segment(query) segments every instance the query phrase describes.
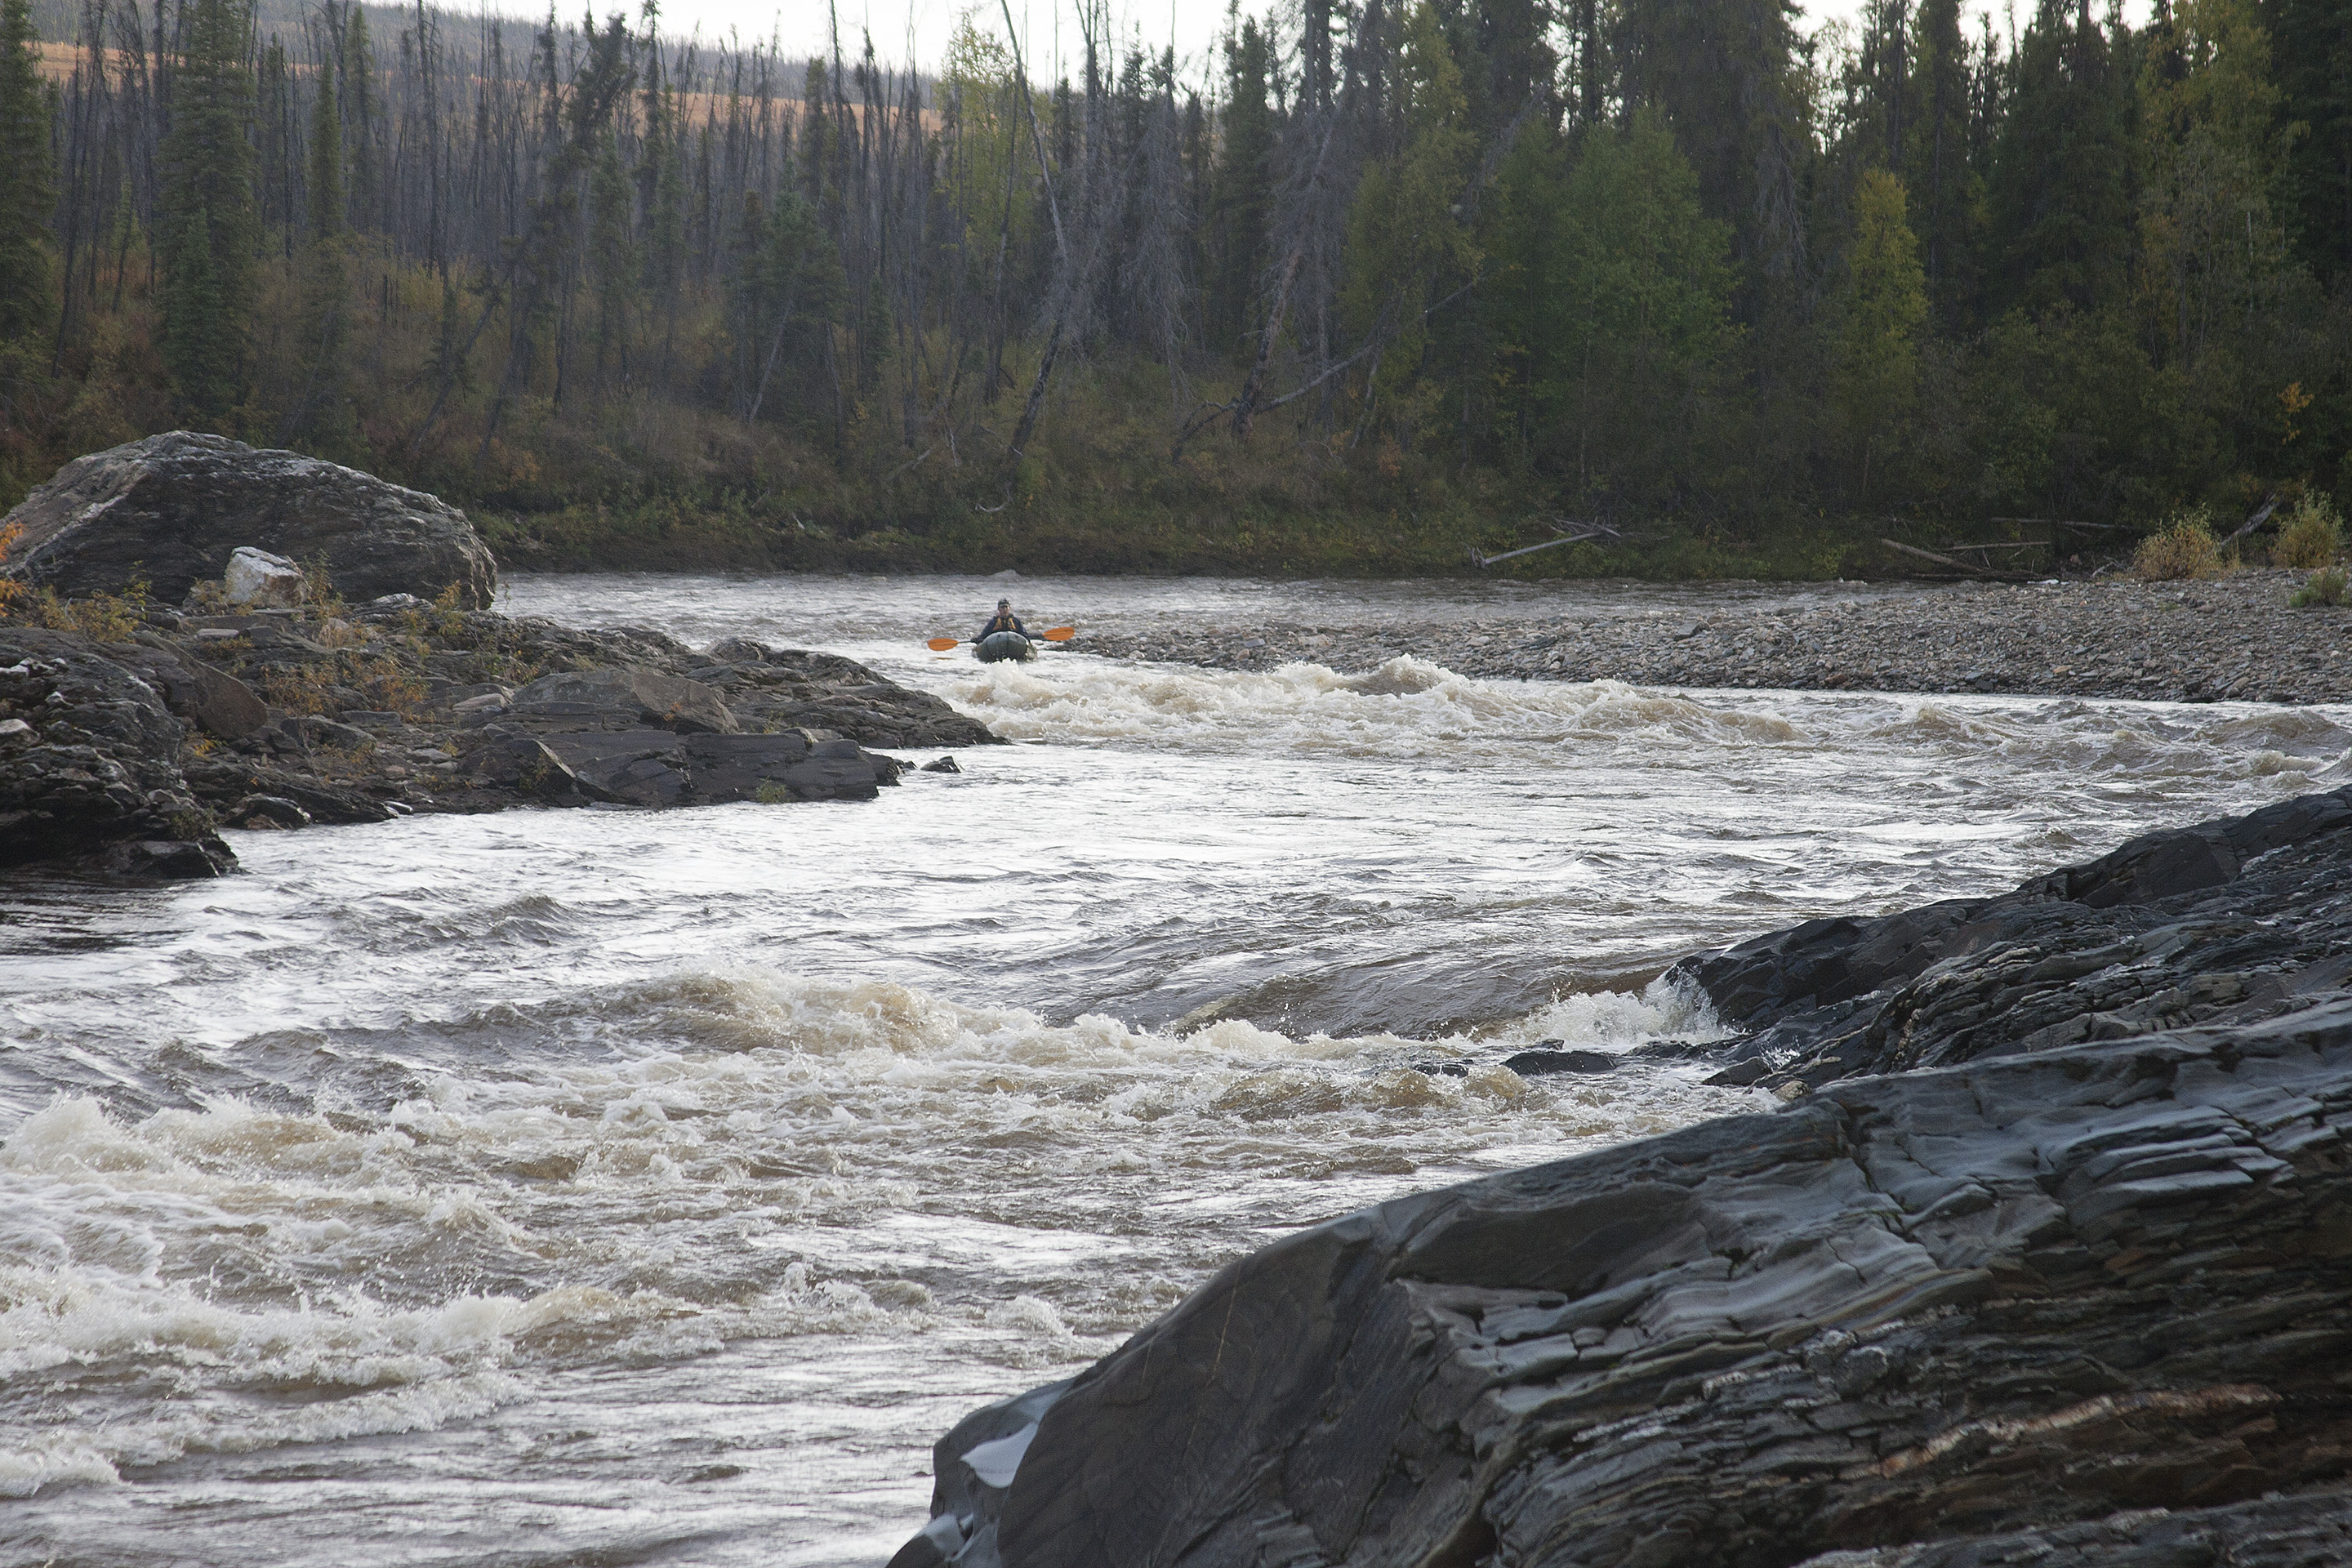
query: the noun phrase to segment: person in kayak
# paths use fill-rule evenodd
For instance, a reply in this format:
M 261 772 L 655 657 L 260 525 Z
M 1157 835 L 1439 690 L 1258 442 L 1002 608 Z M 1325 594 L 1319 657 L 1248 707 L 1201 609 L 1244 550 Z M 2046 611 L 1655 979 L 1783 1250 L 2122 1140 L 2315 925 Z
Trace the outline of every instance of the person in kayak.
M 984 642 L 990 636 L 1003 632 L 1013 632 L 1027 637 L 1025 626 L 1013 612 L 1009 599 L 1000 599 L 995 615 L 973 639 L 975 643 Z
M 996 614 L 975 639 L 975 657 L 982 662 L 1015 661 L 1028 662 L 1035 658 L 1035 644 L 1018 617 L 1013 614 L 1009 600 L 1000 600 Z

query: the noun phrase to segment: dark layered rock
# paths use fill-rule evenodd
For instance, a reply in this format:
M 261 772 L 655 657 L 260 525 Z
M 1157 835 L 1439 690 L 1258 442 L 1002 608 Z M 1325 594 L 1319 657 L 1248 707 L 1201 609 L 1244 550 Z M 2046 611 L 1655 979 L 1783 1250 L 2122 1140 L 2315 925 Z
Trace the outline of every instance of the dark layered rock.
M 234 858 L 181 776 L 176 763 L 185 734 L 161 690 L 74 635 L 0 626 L 0 866 L 46 861 L 77 862 L 119 875 L 164 878 L 219 875 L 234 865 Z
M 730 638 L 713 645 L 704 662 L 688 668 L 687 674 L 722 691 L 730 708 L 751 724 L 769 728 L 826 731 L 869 746 L 906 747 L 997 743 L 1001 740 L 982 722 L 961 714 L 938 696 L 904 688 L 845 658 L 811 651 L 776 649 L 750 639 Z
M 334 591 L 352 602 L 403 592 L 431 599 L 453 587 L 466 607 L 487 607 L 496 587 L 496 563 L 463 512 L 429 494 L 401 488 L 362 472 L 286 451 L 258 450 L 217 436 L 178 430 L 77 458 L 33 492 L 4 521 L 25 528 L 5 563 L 6 571 L 68 595 L 121 592 L 142 581 L 157 598 L 176 604 L 199 583 L 221 578 L 234 551 L 248 545 L 303 563 L 320 563 Z
M 2352 969 L 2352 891 L 2331 875 L 2352 822 L 2352 789 L 2286 801 L 2242 817 L 2140 837 L 2092 863 L 2055 872 L 1996 899 L 1950 901 L 1877 920 L 1814 921 L 1679 965 L 1671 973 L 1706 992 L 1725 1021 L 1749 1031 L 1720 1081 L 1811 1087 L 1853 1074 L 1952 1065 L 1983 1057 L 2143 1035 L 2187 1024 L 2252 1022 L 2289 1011 L 2345 985 Z
M 625 665 L 545 676 L 514 691 L 505 703 L 508 718 L 549 729 L 617 731 L 653 725 L 683 732 L 734 734 L 743 728 L 716 689 L 702 682 L 672 676 L 638 665 Z
M 1391 1203 L 1298 1234 L 1235 1264 L 1088 1372 L 941 1444 L 932 1525 L 898 1555 L 899 1567 L 1423 1564 L 1916 1568 L 2006 1563 L 2314 1564 L 2341 1561 L 2352 1527 L 2352 1004 L 2340 964 L 2352 953 L 2352 802 L 2336 795 L 2146 840 L 1997 900 L 1788 932 L 1685 967 L 1729 1014 L 1763 1020 L 1809 1068 L 1777 1079 L 1785 1107 Z M 2120 1033 L 2064 1029 L 2120 998 L 2142 1010 Z M 1836 1029 L 1868 1013 L 1888 1026 L 1884 1041 L 1849 1051 Z
M 618 731 L 583 731 L 535 736 L 501 725 L 480 731 L 482 748 L 495 750 L 498 760 L 477 764 L 527 773 L 538 761 L 531 749 L 551 759 L 574 787 L 591 798 L 652 807 L 761 801 L 872 799 L 885 784 L 896 784 L 904 767 L 895 759 L 866 752 L 851 740 L 797 730 L 755 734 L 719 734 L 642 728 Z

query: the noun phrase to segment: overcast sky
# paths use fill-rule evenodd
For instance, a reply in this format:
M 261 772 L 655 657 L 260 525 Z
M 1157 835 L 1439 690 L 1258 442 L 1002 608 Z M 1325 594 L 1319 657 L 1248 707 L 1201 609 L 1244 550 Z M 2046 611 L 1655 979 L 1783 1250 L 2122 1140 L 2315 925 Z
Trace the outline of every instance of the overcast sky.
M 806 55 L 825 49 L 828 32 L 827 0 L 790 0 L 779 9 L 772 0 L 663 0 L 663 30 L 683 33 L 698 26 L 706 38 L 724 35 L 730 27 L 748 39 L 777 32 L 788 55 Z M 861 35 L 869 29 L 878 54 L 896 64 L 912 56 L 927 68 L 938 65 L 958 16 L 975 8 L 969 0 L 836 0 L 845 55 L 855 49 Z M 1121 50 L 1138 37 L 1154 51 L 1173 43 L 1184 80 L 1200 81 L 1226 21 L 1223 0 L 1111 0 Z M 1065 0 L 1012 0 L 1012 9 L 1034 75 L 1049 80 L 1055 73 L 1040 68 L 1058 52 L 1065 62 L 1076 58 L 1081 43 L 1075 5 Z M 1808 18 L 1854 13 L 1860 0 L 1817 0 L 1806 8 Z M 977 10 L 982 25 L 1000 35 L 1004 28 L 1000 0 L 987 0 Z M 1266 5 L 1244 5 L 1246 14 L 1264 15 Z M 610 0 L 598 0 L 597 11 L 611 9 Z

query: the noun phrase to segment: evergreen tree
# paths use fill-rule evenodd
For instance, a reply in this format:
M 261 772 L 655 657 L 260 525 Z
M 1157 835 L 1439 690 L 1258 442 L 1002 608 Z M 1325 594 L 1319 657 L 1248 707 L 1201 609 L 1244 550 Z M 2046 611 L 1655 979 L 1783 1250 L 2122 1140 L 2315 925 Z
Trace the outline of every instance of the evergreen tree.
M 2270 42 L 2250 0 L 2181 0 L 2151 31 L 2143 72 L 2145 184 L 2141 208 L 2145 288 L 2171 360 L 2196 370 L 2223 341 L 2241 342 L 2245 334 L 2241 313 L 2274 303 L 2278 275 L 2287 263 L 2286 237 L 2273 216 L 2269 197 L 2277 172 L 2273 129 L 2280 95 L 2270 79 Z
M 1832 385 L 1839 415 L 1859 458 L 1856 504 L 1867 504 L 1874 459 L 1883 460 L 1908 421 L 1917 399 L 1919 336 L 1928 310 L 1917 242 L 1907 223 L 1906 193 L 1900 180 L 1885 170 L 1864 172 L 1855 193 L 1855 227 L 1846 251 L 1844 273 L 1836 305 L 1836 348 Z
M 363 4 L 350 5 L 341 53 L 350 166 L 350 209 L 356 226 L 366 230 L 377 226 L 380 178 L 376 157 L 374 68 Z
M 48 95 L 34 67 L 34 31 L 27 0 L 0 0 L 0 343 L 26 342 L 49 322 L 56 310 L 50 296 L 52 270 L 48 229 L 56 197 L 53 183 Z
M 1382 343 L 1370 382 L 1370 396 L 1387 405 L 1391 427 L 1409 445 L 1443 389 L 1422 379 L 1432 334 L 1428 316 L 1441 281 L 1467 280 L 1480 261 L 1472 235 L 1457 216 L 1475 165 L 1476 142 L 1467 123 L 1464 81 L 1434 5 L 1423 0 L 1408 14 L 1396 65 L 1395 100 L 1402 111 L 1402 145 L 1394 156 L 1366 170 L 1350 215 L 1339 310 L 1352 331 Z
M 2121 302 L 2127 286 L 2134 238 L 2135 78 L 2120 57 L 2130 43 L 2119 22 L 2112 38 L 2090 16 L 2087 0 L 2042 0 L 2020 45 L 1989 189 L 2000 279 L 1999 303 L 2039 310 L 2063 303 L 2084 312 Z
M 1925 0 L 1917 17 L 1914 70 L 1917 111 L 1902 165 L 1918 239 L 1925 283 L 1934 318 L 1945 330 L 1956 331 L 1970 322 L 1978 284 L 1974 216 L 1982 202 L 1982 175 L 1971 155 L 1972 62 L 1961 23 L 1962 0 Z
M 251 123 L 256 87 L 246 63 L 245 15 L 228 0 L 193 0 L 184 56 L 173 79 L 172 128 L 163 143 L 163 245 L 166 278 L 164 360 L 194 415 L 215 423 L 226 416 L 239 388 L 243 353 L 257 294 L 260 226 L 256 204 Z
M 2298 249 L 2315 275 L 2334 287 L 2352 279 L 2352 0 L 2270 0 L 2267 8 L 2283 98 L 2279 111 L 2288 151 L 2283 195 Z
M 1210 342 L 1229 350 L 1238 349 L 1253 329 L 1253 302 L 1264 265 L 1275 121 L 1269 100 L 1270 47 L 1255 19 L 1244 19 L 1238 36 L 1225 44 L 1225 100 L 1221 115 L 1223 143 L 1216 163 L 1208 212 L 1207 336 Z
M 344 172 L 340 117 L 331 73 L 321 72 L 311 116 L 307 176 L 310 228 L 314 240 L 335 239 L 344 228 Z
M 1556 291 L 1545 327 L 1559 381 L 1555 400 L 1561 418 L 1552 458 L 1575 494 L 1643 504 L 1667 499 L 1690 479 L 1697 466 L 1702 404 L 1737 337 L 1727 317 L 1732 283 L 1729 226 L 1704 216 L 1698 177 L 1656 112 L 1642 110 L 1624 131 L 1590 135 L 1563 192 Z
M 595 293 L 594 363 L 600 378 L 606 374 L 608 360 L 616 360 L 620 374 L 627 375 L 627 322 L 638 271 L 633 231 L 633 194 L 624 173 L 616 137 L 608 130 L 601 140 L 590 175 L 587 253 Z

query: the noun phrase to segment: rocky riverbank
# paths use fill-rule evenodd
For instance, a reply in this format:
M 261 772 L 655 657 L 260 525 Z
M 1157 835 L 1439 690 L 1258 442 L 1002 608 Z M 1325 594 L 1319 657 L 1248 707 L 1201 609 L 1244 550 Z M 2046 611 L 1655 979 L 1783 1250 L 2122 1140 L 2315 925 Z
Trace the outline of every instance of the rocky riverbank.
M 0 867 L 49 861 L 134 877 L 218 875 L 235 863 L 219 828 L 280 829 L 529 805 L 650 806 L 871 798 L 915 763 L 866 747 L 929 748 L 994 742 L 985 726 L 847 659 L 731 638 L 701 651 L 649 630 L 585 631 L 466 605 L 490 596 L 495 569 L 462 514 L 436 500 L 326 463 L 177 433 L 78 461 L 15 511 L 9 574 L 45 591 L 16 593 L 16 614 L 0 620 Z M 345 584 L 431 586 L 447 575 L 432 602 L 404 590 L 346 605 Z M 234 541 L 248 536 L 314 549 L 309 569 Z M 159 561 L 178 603 L 152 598 Z
M 1068 646 L 1082 652 L 1232 668 L 1264 668 L 1297 659 L 1354 673 L 1407 653 L 1473 677 L 1622 681 L 1653 686 L 2032 694 L 2196 701 L 2238 700 L 2304 704 L 2352 701 L 2352 607 L 2290 608 L 2287 601 L 2305 574 L 2264 569 L 2205 582 L 2147 584 L 2127 581 L 1930 586 L 1796 611 L 1742 608 L 1580 619 L 1524 616 L 1429 626 L 1403 617 L 1381 625 L 1219 626 L 1144 637 L 1086 630 Z
M 234 862 L 216 828 L 285 828 L 375 821 L 416 813 L 489 811 L 519 805 L 666 806 L 727 802 L 870 798 L 914 763 L 866 747 L 933 748 L 993 742 L 986 727 L 845 659 L 732 640 L 700 653 L 654 632 L 586 632 L 544 621 L 389 599 L 362 607 L 193 616 L 151 609 L 119 639 L 0 623 L 0 865 L 58 860 L 132 876 L 215 874 Z
M 1079 1377 L 974 1414 L 938 1445 L 934 1517 L 897 1568 L 1378 1563 L 1920 1568 L 2032 1563 L 2305 1564 L 2352 1554 L 2352 789 L 2143 839 L 1993 900 L 1948 903 L 1881 921 L 1814 922 L 1681 966 L 1745 1035 L 1723 1071 L 1781 1107 L 1391 1203 L 1297 1234 L 1237 1263 Z

